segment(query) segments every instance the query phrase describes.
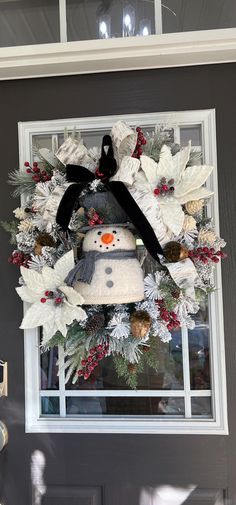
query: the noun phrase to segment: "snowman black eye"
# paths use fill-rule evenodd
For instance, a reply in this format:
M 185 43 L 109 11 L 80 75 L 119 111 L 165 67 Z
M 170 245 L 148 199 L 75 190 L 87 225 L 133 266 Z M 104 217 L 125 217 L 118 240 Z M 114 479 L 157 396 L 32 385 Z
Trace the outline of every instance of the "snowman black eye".
M 111 233 L 116 234 L 117 234 L 117 231 L 114 231 Z
M 101 235 L 103 233 L 100 231 L 96 234 Z

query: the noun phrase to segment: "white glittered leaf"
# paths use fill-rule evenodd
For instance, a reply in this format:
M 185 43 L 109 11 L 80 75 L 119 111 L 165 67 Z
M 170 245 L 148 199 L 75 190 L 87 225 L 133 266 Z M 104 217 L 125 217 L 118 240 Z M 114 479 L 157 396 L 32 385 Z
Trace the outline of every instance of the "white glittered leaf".
M 35 271 L 31 269 L 28 269 L 24 267 L 21 267 L 21 274 L 25 283 L 27 284 L 28 288 L 35 292 L 41 294 L 44 290 L 44 284 L 43 280 L 42 275 Z
M 69 272 L 74 268 L 74 255 L 73 250 L 72 250 L 62 256 L 57 262 L 54 267 L 54 271 L 57 276 L 60 285 L 64 282 L 64 281 Z
M 176 186 L 175 191 L 175 197 L 177 198 L 187 194 L 201 187 L 205 182 L 213 170 L 213 166 L 202 165 L 198 165 L 200 166 L 195 166 L 187 167 L 185 171 L 181 183 Z
M 43 328 L 43 333 L 42 344 L 43 346 L 54 336 L 57 331 L 57 327 L 56 327 L 54 319 L 53 319 L 44 323 Z
M 161 211 L 163 220 L 165 224 L 174 234 L 174 235 L 178 236 L 181 231 L 183 227 L 184 217 L 184 213 L 181 207 L 178 203 L 174 202 L 173 203 L 169 202 L 168 204 L 161 205 Z
M 26 286 L 20 286 L 22 287 L 17 287 L 16 290 L 18 294 L 22 300 L 23 301 L 30 303 L 33 303 L 39 300 L 39 295 L 31 290 Z
M 205 187 L 200 187 L 200 188 L 190 192 L 175 199 L 181 204 L 184 204 L 189 201 L 197 200 L 206 199 L 213 195 L 214 194 L 213 191 L 210 190 Z
M 161 149 L 159 162 L 157 166 L 156 175 L 158 182 L 159 182 L 162 177 L 164 177 L 168 180 L 174 178 L 175 180 L 175 165 L 174 165 L 172 156 L 171 151 L 169 147 L 165 145 L 163 145 L 162 149 Z
M 48 266 L 44 266 L 42 270 L 42 275 L 44 283 L 45 288 L 48 290 L 52 290 L 52 291 L 58 286 L 58 282 L 57 277 L 54 271 L 54 269 Z
M 58 307 L 55 311 L 55 324 L 57 328 L 57 330 L 61 332 L 64 337 L 66 337 L 67 333 L 67 329 L 66 324 L 71 324 L 72 321 L 67 322 L 68 319 L 67 314 L 67 310 L 65 306 L 64 305 L 62 309 Z
M 182 149 L 172 157 L 173 162 L 175 177 L 174 175 L 175 184 L 177 183 L 178 184 L 184 172 L 186 166 L 189 160 L 191 149 L 191 142 L 189 142 L 187 147 L 186 147 Z
M 42 325 L 48 320 L 53 319 L 54 315 L 54 308 L 51 302 L 47 301 L 46 303 L 42 304 L 41 302 L 35 303 L 28 309 L 24 317 L 20 327 L 22 329 L 34 328 Z
M 60 286 L 60 290 L 65 294 L 67 299 L 69 303 L 76 306 L 77 305 L 82 305 L 84 301 L 84 299 L 80 294 L 79 292 L 75 291 L 76 290 L 71 287 L 67 286 Z
M 85 311 L 80 307 L 70 305 L 66 302 L 64 302 L 63 315 L 63 323 L 67 324 L 67 325 L 71 324 L 74 320 L 81 321 L 85 320 L 87 317 L 87 315 Z
M 142 155 L 140 159 L 141 161 L 141 167 L 146 176 L 147 180 L 151 186 L 151 187 L 155 188 L 159 182 L 159 178 L 157 176 L 157 170 L 158 164 L 151 158 L 147 156 L 143 155 Z

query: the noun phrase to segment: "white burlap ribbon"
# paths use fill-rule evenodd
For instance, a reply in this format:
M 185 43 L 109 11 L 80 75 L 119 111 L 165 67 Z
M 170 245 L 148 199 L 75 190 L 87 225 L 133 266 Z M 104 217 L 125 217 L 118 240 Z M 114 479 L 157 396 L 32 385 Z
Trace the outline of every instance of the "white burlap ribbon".
M 116 158 L 118 169 L 116 175 L 110 179 L 112 180 L 121 181 L 129 186 L 133 184 L 134 176 L 139 171 L 140 163 L 138 159 L 132 157 L 137 141 L 137 133 L 125 123 L 122 121 L 118 121 L 113 126 L 110 133 L 112 140 L 115 158 Z M 83 144 L 82 140 L 79 141 L 69 136 L 64 143 L 60 147 L 56 153 L 56 156 L 62 164 L 66 165 L 68 164 L 81 165 L 94 172 L 98 164 L 100 153 L 97 149 L 89 149 Z
M 167 263 L 163 262 L 162 264 L 167 268 L 171 276 L 175 283 L 180 289 L 184 289 L 187 296 L 192 299 L 195 299 L 195 293 L 194 286 L 198 276 L 196 269 L 191 259 L 187 258 L 186 259 L 173 263 Z

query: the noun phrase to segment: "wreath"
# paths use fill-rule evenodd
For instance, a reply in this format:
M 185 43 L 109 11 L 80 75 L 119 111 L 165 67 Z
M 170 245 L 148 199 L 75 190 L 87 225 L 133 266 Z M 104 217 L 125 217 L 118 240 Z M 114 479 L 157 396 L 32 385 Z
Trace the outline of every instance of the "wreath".
M 206 202 L 214 193 L 204 185 L 214 167 L 201 164 L 201 156 L 189 144 L 183 148 L 173 142 L 168 129 L 156 128 L 155 133 L 145 135 L 139 126 L 135 131 L 121 120 L 113 125 L 110 134 L 104 136 L 101 148 L 87 148 L 82 139 L 76 132 L 66 138 L 55 154 L 44 148 L 34 148 L 38 161 L 24 163 L 24 168 L 10 173 L 9 182 L 15 186 L 14 196 L 21 196 L 22 205 L 14 210 L 14 220 L 2 224 L 11 234 L 11 243 L 16 245 L 8 262 L 20 267 L 21 275 L 17 292 L 21 299 L 30 304 L 19 327 L 23 329 L 42 327 L 41 350 L 45 351 L 55 346 L 64 346 L 63 364 L 67 381 L 81 385 L 100 373 L 104 360 L 110 357 L 117 373 L 131 387 L 137 387 L 140 373 L 147 364 L 158 371 L 161 345 L 167 346 L 174 332 L 181 327 L 194 328 L 194 318 L 205 295 L 214 290 L 213 271 L 216 264 L 227 255 L 221 251 L 226 242 L 215 234 L 212 222 L 206 215 Z

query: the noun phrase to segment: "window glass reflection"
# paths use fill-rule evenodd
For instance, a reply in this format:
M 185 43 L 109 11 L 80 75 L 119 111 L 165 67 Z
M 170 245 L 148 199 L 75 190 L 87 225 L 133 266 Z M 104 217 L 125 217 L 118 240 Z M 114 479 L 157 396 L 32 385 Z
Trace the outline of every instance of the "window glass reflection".
M 212 417 L 212 406 L 211 397 L 195 397 L 191 399 L 192 416 L 197 416 L 208 417 L 206 416 Z
M 13 0 L 9 1 L 0 1 L 0 47 L 27 45 L 51 43 L 60 41 L 59 16 L 59 5 L 58 0 Z
M 195 328 L 189 332 L 189 349 L 190 371 L 191 389 L 210 389 L 211 385 L 210 376 L 210 364 L 209 341 L 209 319 L 207 301 L 206 297 L 201 303 L 201 308 L 195 319 Z
M 115 0 L 108 1 L 104 0 L 67 0 L 67 18 L 68 40 L 70 41 L 96 39 L 105 39 L 118 37 L 141 36 L 147 36 L 155 33 L 154 1 L 138 0 L 119 1 Z
M 162 7 L 162 17 L 163 33 L 185 32 L 190 31 L 207 30 L 227 28 L 234 28 L 236 25 L 236 5 L 235 0 L 164 0 Z
M 42 397 L 41 400 L 41 415 L 45 416 L 50 415 L 59 415 L 59 397 Z
M 184 416 L 184 402 L 183 398 L 161 397 L 150 397 L 152 398 L 142 397 L 135 398 L 129 397 L 98 397 L 84 397 L 83 398 L 69 397 L 66 400 L 67 415 L 126 415 L 130 416 L 134 415 L 157 416 Z
M 58 356 L 58 352 L 57 348 L 51 348 L 49 351 L 42 353 L 40 357 L 41 367 L 41 389 L 46 390 L 59 389 L 58 367 L 57 364 Z

